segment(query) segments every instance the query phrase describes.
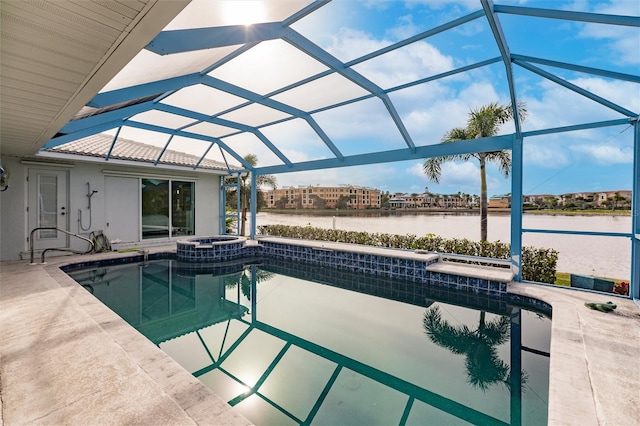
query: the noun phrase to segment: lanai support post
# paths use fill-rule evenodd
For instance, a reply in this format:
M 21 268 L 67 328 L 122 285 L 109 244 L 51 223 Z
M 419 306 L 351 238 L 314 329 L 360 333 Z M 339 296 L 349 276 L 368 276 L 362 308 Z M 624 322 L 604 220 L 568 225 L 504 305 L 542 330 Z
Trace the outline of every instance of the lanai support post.
M 510 397 L 510 424 L 514 426 L 522 424 L 522 329 L 522 317 L 520 308 L 513 308 L 510 314 Z
M 226 195 L 225 176 L 221 175 L 219 178 L 219 202 L 218 206 L 219 212 L 219 227 L 218 232 L 221 236 L 226 234 Z
M 523 175 L 522 171 L 523 165 L 523 139 L 514 136 L 512 148 L 511 195 L 511 231 L 510 235 L 511 249 L 511 268 L 515 275 L 513 280 L 521 282 L 522 276 L 522 241 L 523 189 Z
M 634 150 L 632 200 L 632 249 L 630 291 L 630 295 L 637 304 L 640 305 L 640 212 L 640 122 L 640 116 L 634 123 Z
M 252 240 L 255 239 L 256 231 L 256 222 L 257 200 L 257 184 L 256 186 L 257 177 L 254 169 L 251 173 L 251 197 L 250 201 L 251 215 L 251 220 L 250 237 Z

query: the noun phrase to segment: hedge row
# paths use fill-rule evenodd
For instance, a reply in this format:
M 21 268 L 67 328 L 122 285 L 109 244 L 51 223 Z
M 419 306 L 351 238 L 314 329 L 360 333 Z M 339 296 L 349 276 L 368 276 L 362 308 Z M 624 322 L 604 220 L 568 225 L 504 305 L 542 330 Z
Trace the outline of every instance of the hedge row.
M 502 259 L 510 259 L 510 245 L 499 241 L 493 242 L 479 242 L 466 239 L 446 239 L 433 234 L 428 234 L 421 237 L 411 234 L 404 235 L 327 229 L 308 226 L 267 225 L 258 227 L 262 235 L 268 235 L 302 239 L 341 242 L 392 248 L 430 251 Z M 556 250 L 529 246 L 522 249 L 522 279 L 546 283 L 554 283 L 555 279 L 558 254 Z

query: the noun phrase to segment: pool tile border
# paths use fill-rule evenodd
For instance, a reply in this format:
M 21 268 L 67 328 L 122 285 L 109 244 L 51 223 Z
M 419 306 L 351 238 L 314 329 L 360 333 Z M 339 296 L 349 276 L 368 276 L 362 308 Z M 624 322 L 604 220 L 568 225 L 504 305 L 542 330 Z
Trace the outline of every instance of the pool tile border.
M 446 271 L 446 266 L 435 271 L 429 271 L 430 267 L 439 263 L 439 254 L 365 246 L 345 243 L 327 243 L 316 241 L 269 238 L 260 238 L 258 246 L 250 246 L 246 255 L 260 255 L 309 264 L 394 279 L 406 280 L 432 286 L 442 287 L 458 291 L 465 291 L 493 296 L 506 295 L 511 276 L 505 281 L 490 278 L 493 274 L 484 273 L 479 276 L 468 276 L 438 271 Z M 489 271 L 494 268 L 481 267 L 483 272 Z M 472 271 L 475 267 L 464 266 L 468 271 Z M 456 266 L 453 271 L 460 270 L 461 266 Z

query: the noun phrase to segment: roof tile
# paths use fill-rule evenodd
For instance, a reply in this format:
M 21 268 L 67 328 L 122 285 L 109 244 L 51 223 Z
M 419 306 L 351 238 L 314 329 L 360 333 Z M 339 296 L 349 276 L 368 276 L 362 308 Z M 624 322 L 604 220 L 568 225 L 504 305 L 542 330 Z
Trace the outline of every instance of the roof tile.
M 113 142 L 113 137 L 105 134 L 97 134 L 45 150 L 50 152 L 97 157 L 106 157 Z M 118 138 L 111 153 L 110 158 L 123 160 L 136 161 L 148 163 L 154 163 L 162 151 L 162 148 L 128 139 Z M 159 164 L 193 167 L 198 163 L 201 157 L 181 152 L 167 149 L 162 156 Z M 214 170 L 241 170 L 232 166 L 228 167 L 224 163 L 208 159 L 204 159 L 197 167 L 201 169 Z

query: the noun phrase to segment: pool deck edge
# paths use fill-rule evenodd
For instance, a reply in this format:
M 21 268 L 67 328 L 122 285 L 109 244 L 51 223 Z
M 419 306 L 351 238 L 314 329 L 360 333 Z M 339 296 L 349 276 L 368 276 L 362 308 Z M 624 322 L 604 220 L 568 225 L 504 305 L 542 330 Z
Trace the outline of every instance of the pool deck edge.
M 50 260 L 48 265 L 29 265 L 23 261 L 0 263 L 1 290 L 0 295 L 0 326 L 3 332 L 0 338 L 0 393 L 2 397 L 2 416 L 0 424 L 107 424 L 222 425 L 239 426 L 252 424 L 228 404 L 116 314 L 92 296 L 58 268 L 81 258 L 71 256 Z M 81 257 L 82 261 L 96 261 L 123 256 L 113 252 Z M 150 252 L 167 252 L 166 247 L 150 248 Z
M 531 284 L 510 283 L 508 292 L 530 297 L 547 302 L 552 306 L 552 329 L 550 353 L 549 425 L 640 425 L 640 372 L 637 368 L 637 359 L 640 348 L 640 309 L 629 299 L 565 288 Z M 613 301 L 618 306 L 614 312 L 606 313 L 587 308 L 584 302 L 602 302 Z

